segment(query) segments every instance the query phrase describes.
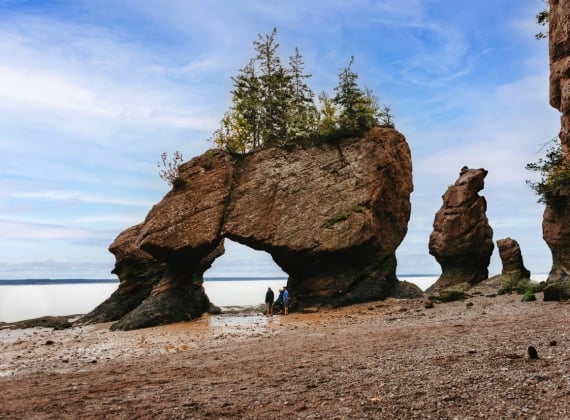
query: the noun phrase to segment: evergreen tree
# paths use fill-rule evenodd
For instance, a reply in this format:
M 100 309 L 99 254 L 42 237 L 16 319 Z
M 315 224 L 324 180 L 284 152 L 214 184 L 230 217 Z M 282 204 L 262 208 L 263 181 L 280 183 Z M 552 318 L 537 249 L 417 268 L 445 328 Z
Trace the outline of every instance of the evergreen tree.
M 256 74 L 254 59 L 247 66 L 240 70 L 239 74 L 232 78 L 234 88 L 232 91 L 232 105 L 220 123 L 220 128 L 213 133 L 213 142 L 219 147 L 232 152 L 239 153 L 245 153 L 261 146 L 262 142 L 262 132 L 261 119 L 263 107 L 260 81 Z
M 291 94 L 289 89 L 290 77 L 282 66 L 280 58 L 277 54 L 277 50 L 280 45 L 274 40 L 278 31 L 274 28 L 271 34 L 263 36 L 258 35 L 258 40 L 253 42 L 257 52 L 256 61 L 258 63 L 260 75 L 259 75 L 261 98 L 260 128 L 262 140 L 265 145 L 271 145 L 276 144 L 286 138 L 287 130 L 287 112 Z
M 316 132 L 318 120 L 318 112 L 314 102 L 314 93 L 305 82 L 311 75 L 304 74 L 304 63 L 298 48 L 295 48 L 295 55 L 291 56 L 289 62 L 290 87 L 291 95 L 288 111 L 287 139 L 294 141 L 298 139 L 308 138 Z
M 349 64 L 339 74 L 339 83 L 334 89 L 336 93 L 332 101 L 340 108 L 339 120 L 340 130 L 347 133 L 355 133 L 361 130 L 361 125 L 362 109 L 364 108 L 365 96 L 363 91 L 359 88 L 357 83 L 358 75 L 351 68 L 355 57 L 351 57 Z
M 355 57 L 350 58 L 349 65 L 339 73 L 339 83 L 335 89 L 335 95 L 332 99 L 324 92 L 319 95 L 320 113 L 315 104 L 314 94 L 305 81 L 311 76 L 304 73 L 304 61 L 297 47 L 294 55 L 289 58 L 289 68 L 284 68 L 277 53 L 279 45 L 276 41 L 277 30 L 273 29 L 271 34 L 263 36 L 259 34 L 254 44 L 256 56 L 233 78 L 232 105 L 220 122 L 220 128 L 213 133 L 212 139 L 218 147 L 233 152 L 242 154 L 258 148 L 295 142 L 302 142 L 313 138 L 318 135 L 331 139 L 341 136 L 358 134 L 379 123 L 384 126 L 393 127 L 393 123 L 390 108 L 385 105 L 381 108 L 371 90 L 361 90 L 357 82 L 358 76 L 351 68 Z
M 343 69 L 339 74 L 339 82 L 335 89 L 336 94 L 332 101 L 340 108 L 339 121 L 339 128 L 343 134 L 356 134 L 368 129 L 377 124 L 380 112 L 378 102 L 369 89 L 364 92 L 357 86 L 358 74 L 352 71 L 351 67 L 354 62 L 354 57 L 351 57 L 348 66 Z

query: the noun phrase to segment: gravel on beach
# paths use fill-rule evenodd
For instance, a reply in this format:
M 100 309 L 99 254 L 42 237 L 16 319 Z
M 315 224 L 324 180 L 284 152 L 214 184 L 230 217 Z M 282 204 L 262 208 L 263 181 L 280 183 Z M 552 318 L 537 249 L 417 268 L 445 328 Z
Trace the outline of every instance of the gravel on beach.
M 56 330 L 42 328 L 0 329 L 0 419 L 148 418 L 172 419 L 227 418 L 299 418 L 354 419 L 403 418 L 407 419 L 570 418 L 570 305 L 565 302 L 543 302 L 540 293 L 536 302 L 521 302 L 521 296 L 513 294 L 493 297 L 477 296 L 428 308 L 424 299 L 402 300 L 391 299 L 336 309 L 269 317 L 260 314 L 207 316 L 194 321 L 128 332 L 110 331 L 107 324 Z

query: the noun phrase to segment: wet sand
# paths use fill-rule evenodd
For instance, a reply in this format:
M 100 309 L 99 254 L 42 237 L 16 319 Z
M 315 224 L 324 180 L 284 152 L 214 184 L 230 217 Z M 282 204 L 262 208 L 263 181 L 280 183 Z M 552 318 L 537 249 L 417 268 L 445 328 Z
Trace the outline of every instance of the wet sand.
M 570 414 L 570 304 L 538 301 L 523 304 L 517 294 L 494 297 L 477 296 L 464 301 L 436 305 L 427 310 L 424 300 L 390 300 L 307 314 L 267 317 L 261 315 L 239 316 L 206 316 L 196 321 L 127 332 L 110 332 L 107 324 L 53 331 L 46 329 L 0 330 L 1 359 L 0 366 L 0 418 L 340 418 L 568 418 Z M 540 357 L 535 360 L 525 359 L 528 346 L 535 346 Z

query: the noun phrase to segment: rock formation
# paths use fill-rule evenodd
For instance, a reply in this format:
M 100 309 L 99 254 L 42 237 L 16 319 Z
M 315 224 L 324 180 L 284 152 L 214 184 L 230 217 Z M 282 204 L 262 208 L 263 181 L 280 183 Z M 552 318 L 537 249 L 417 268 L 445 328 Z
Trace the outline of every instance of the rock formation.
M 428 292 L 442 290 L 451 286 L 460 286 L 467 288 L 476 284 L 488 277 L 488 267 L 494 246 L 492 238 L 493 233 L 486 216 L 486 199 L 478 194 L 484 187 L 484 179 L 488 172 L 483 169 L 471 169 L 463 167 L 455 184 L 449 187 L 443 196 L 443 204 L 436 214 L 433 225 L 434 229 L 430 236 L 429 243 L 429 251 L 436 259 L 441 266 L 443 272 L 436 283 L 429 288 Z
M 549 15 L 549 44 L 550 66 L 550 104 L 561 112 L 561 130 L 559 134 L 563 154 L 567 167 L 570 167 L 570 0 L 550 0 Z M 554 200 L 546 205 L 543 220 L 543 237 L 551 251 L 553 259 L 552 267 L 547 282 L 570 282 L 570 196 L 563 194 L 555 194 Z
M 111 317 L 118 321 L 113 328 L 130 329 L 192 319 L 213 308 L 203 289 L 203 274 L 223 251 L 223 239 L 229 238 L 252 248 L 269 252 L 274 260 L 289 276 L 288 285 L 297 308 L 322 305 L 335 306 L 380 299 L 400 293 L 419 296 L 422 290 L 399 284 L 395 274 L 396 266 L 395 250 L 405 236 L 410 213 L 410 196 L 412 189 L 411 157 L 405 138 L 395 130 L 376 127 L 360 138 L 286 151 L 282 148 L 269 148 L 241 157 L 233 157 L 222 151 L 211 150 L 181 166 L 175 186 L 149 213 L 144 222 L 121 233 L 110 249 L 116 257 L 115 273 L 122 279 L 119 290 L 102 305 L 113 309 Z M 85 320 L 105 319 L 92 313 Z
M 115 255 L 116 263 L 112 273 L 116 274 L 120 280 L 119 287 L 110 297 L 88 314 L 81 318 L 78 323 L 97 323 L 115 321 L 120 319 L 138 306 L 147 298 L 154 287 L 158 284 L 165 270 L 165 266 L 150 255 L 136 246 L 136 241 L 142 225 L 138 224 L 124 231 L 117 237 L 109 249 Z
M 502 272 L 502 276 L 509 276 L 513 283 L 523 279 L 530 279 L 530 271 L 525 268 L 524 265 L 520 247 L 517 241 L 510 238 L 506 238 L 504 239 L 497 240 L 497 246 L 499 250 L 499 254 L 503 265 Z

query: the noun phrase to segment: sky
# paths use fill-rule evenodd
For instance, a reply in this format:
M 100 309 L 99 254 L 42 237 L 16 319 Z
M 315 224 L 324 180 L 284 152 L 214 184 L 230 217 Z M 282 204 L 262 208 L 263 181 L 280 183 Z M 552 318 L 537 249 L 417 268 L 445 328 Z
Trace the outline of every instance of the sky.
M 543 0 L 355 0 L 351 1 L 195 0 L 0 0 L 0 279 L 39 278 L 113 278 L 114 257 L 107 248 L 121 231 L 143 221 L 151 206 L 160 201 L 170 188 L 158 175 L 157 163 L 162 152 L 182 151 L 186 161 L 214 146 L 208 140 L 231 103 L 232 78 L 254 55 L 253 41 L 276 28 L 283 63 L 299 47 L 312 91 L 333 93 L 339 71 L 355 56 L 353 67 L 361 87 L 371 88 L 382 103 L 390 105 L 397 129 L 405 135 L 412 153 L 414 188 L 408 234 L 397 251 L 398 274 L 440 274 L 440 266 L 429 253 L 428 240 L 443 193 L 457 178 L 462 166 L 488 169 L 484 191 L 494 240 L 509 237 L 519 241 L 526 267 L 534 273 L 546 273 L 551 269 L 551 253 L 542 238 L 542 206 L 524 180 L 534 177 L 523 167 L 543 155 L 543 146 L 560 131 L 559 113 L 548 105 L 548 41 L 535 41 L 535 14 L 544 8 Z M 218 259 L 206 276 L 253 276 L 282 274 L 269 255 L 226 241 L 226 254 Z M 500 273 L 502 267 L 496 246 L 489 267 L 491 274 Z

